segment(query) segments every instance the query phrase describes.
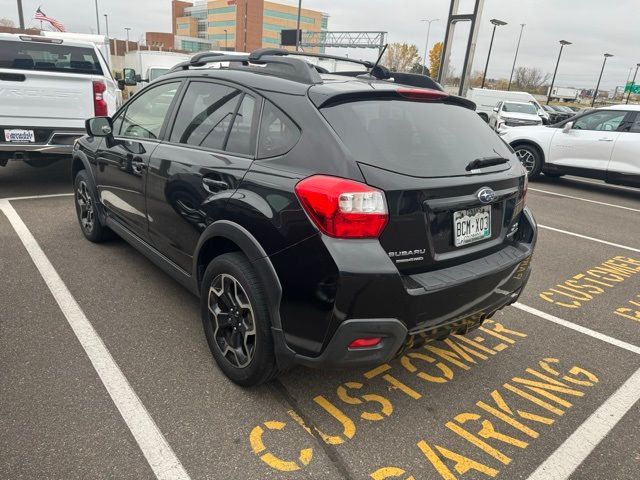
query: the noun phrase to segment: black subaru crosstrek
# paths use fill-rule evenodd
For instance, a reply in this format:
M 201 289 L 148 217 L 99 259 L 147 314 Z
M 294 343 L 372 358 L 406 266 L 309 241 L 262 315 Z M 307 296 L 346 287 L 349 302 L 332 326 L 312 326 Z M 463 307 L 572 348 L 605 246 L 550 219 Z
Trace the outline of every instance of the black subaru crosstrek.
M 226 375 L 239 385 L 259 385 L 294 364 L 321 367 L 374 365 L 422 342 L 475 328 L 500 309 L 516 301 L 529 278 L 531 258 L 537 235 L 536 223 L 526 206 L 527 178 L 512 150 L 477 116 L 470 101 L 446 93 L 432 80 L 433 88 L 416 88 L 411 76 L 391 73 L 376 65 L 369 72 L 330 74 L 302 59 L 281 51 L 261 50 L 243 58 L 200 54 L 147 86 L 110 118 L 98 117 L 87 121 L 88 135 L 77 141 L 72 155 L 76 212 L 84 236 L 97 243 L 115 232 L 200 298 L 204 331 L 213 356 Z

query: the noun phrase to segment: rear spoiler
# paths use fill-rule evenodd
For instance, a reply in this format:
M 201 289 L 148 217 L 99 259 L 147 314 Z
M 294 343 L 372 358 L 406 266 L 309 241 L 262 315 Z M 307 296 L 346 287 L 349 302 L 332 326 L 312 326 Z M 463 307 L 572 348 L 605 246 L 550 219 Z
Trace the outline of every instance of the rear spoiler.
M 309 97 L 317 108 L 323 108 L 343 103 L 372 99 L 402 99 L 412 101 L 425 101 L 431 103 L 441 103 L 458 106 L 476 111 L 476 104 L 472 101 L 466 98 L 447 94 L 441 90 L 430 89 L 400 88 L 394 89 L 375 90 L 368 88 L 358 91 L 343 92 L 328 96 L 325 91 L 321 92 L 313 89 L 312 87 L 309 91 Z M 434 98 L 402 94 L 408 90 L 413 90 L 419 93 L 422 89 L 426 94 L 430 91 L 439 94 L 432 97 Z

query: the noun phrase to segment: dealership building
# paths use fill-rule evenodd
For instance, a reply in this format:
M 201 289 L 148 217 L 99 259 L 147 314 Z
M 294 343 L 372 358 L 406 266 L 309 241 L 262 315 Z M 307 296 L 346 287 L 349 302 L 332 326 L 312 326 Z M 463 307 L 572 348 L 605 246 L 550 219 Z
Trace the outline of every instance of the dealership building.
M 297 6 L 261 0 L 217 0 L 192 3 L 178 0 L 172 0 L 172 18 L 173 34 L 177 36 L 198 38 L 217 43 L 221 50 L 232 50 L 249 52 L 258 48 L 267 47 L 276 48 L 280 46 L 280 32 L 284 29 L 296 29 L 298 12 Z M 318 32 L 327 30 L 329 16 L 317 10 L 301 9 L 300 28 L 303 32 Z M 318 49 L 308 49 L 313 52 Z

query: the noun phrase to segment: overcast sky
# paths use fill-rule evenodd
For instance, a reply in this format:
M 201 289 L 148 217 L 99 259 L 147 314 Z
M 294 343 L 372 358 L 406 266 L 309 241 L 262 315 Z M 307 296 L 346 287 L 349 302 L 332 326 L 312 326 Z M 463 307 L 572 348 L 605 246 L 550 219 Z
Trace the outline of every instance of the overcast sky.
M 538 67 L 552 74 L 558 54 L 560 38 L 572 41 L 573 45 L 565 46 L 555 85 L 595 88 L 605 52 L 616 55 L 608 60 L 601 86 L 602 90 L 625 84 L 630 68 L 640 62 L 640 0 L 485 0 L 474 60 L 474 70 L 483 70 L 489 46 L 492 27 L 488 20 L 495 18 L 508 22 L 507 26 L 497 28 L 488 77 L 509 77 L 521 23 L 525 24 L 517 65 Z M 423 56 L 426 37 L 426 24 L 419 19 L 440 18 L 439 22 L 432 22 L 429 46 L 443 39 L 450 0 L 303 0 L 303 6 L 329 13 L 329 30 L 387 30 L 389 42 L 404 42 L 416 44 Z M 98 0 L 101 24 L 104 34 L 104 12 L 109 15 L 110 36 L 125 37 L 124 27 L 132 27 L 131 40 L 142 38 L 145 31 L 171 31 L 170 0 Z M 37 25 L 32 16 L 39 4 L 44 12 L 62 22 L 68 31 L 89 32 L 96 30 L 94 0 L 23 0 L 26 25 Z M 464 49 L 463 40 L 464 27 L 460 26 L 454 47 L 455 68 L 460 72 Z M 0 0 L 0 16 L 12 18 L 17 24 L 16 0 Z M 373 50 L 351 50 L 349 55 L 370 59 L 376 56 Z M 471 11 L 474 0 L 460 0 L 461 10 Z M 279 0 L 296 6 L 297 0 Z

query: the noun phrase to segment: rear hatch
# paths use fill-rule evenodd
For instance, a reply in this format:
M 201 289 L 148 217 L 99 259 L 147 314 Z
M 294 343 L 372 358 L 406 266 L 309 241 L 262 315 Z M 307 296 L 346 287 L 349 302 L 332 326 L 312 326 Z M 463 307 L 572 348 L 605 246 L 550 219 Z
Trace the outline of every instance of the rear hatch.
M 396 98 L 364 98 L 325 106 L 321 110 L 358 164 L 367 183 L 384 191 L 389 209 L 389 222 L 380 237 L 381 244 L 403 274 L 412 274 L 454 266 L 496 252 L 511 243 L 523 205 L 524 183 L 523 169 L 508 146 L 472 110 L 443 102 L 424 101 Z
M 36 140 L 39 144 L 46 135 L 46 127 L 55 127 L 59 130 L 66 128 L 84 128 L 84 120 L 94 116 L 94 105 L 93 80 L 102 78 L 102 70 L 94 49 L 90 47 L 70 46 L 52 39 L 37 41 L 13 40 L 0 39 L 0 127 L 31 128 L 36 127 Z M 0 134 L 0 142 L 5 141 L 5 136 Z

